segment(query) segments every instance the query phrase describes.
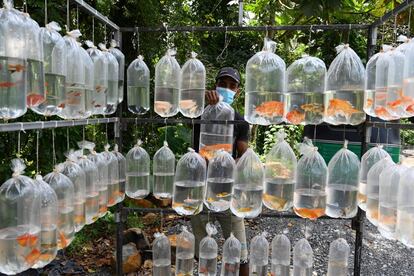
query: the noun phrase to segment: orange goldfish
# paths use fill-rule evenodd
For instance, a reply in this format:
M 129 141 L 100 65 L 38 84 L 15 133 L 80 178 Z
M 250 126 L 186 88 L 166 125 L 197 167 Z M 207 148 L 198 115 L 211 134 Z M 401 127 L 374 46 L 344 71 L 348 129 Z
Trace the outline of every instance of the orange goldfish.
M 197 107 L 197 105 L 195 101 L 193 100 L 181 100 L 179 104 L 180 106 L 180 108 L 185 109 L 190 109 L 196 107 Z
M 107 212 L 107 206 L 101 206 L 99 209 L 99 213 L 103 213 Z
M 57 106 L 60 108 L 65 108 L 65 103 L 61 103 Z
M 78 215 L 74 217 L 74 221 L 76 224 L 80 224 L 85 222 L 85 217 L 81 215 Z
M 44 253 L 45 254 L 41 254 L 38 259 L 38 260 L 46 262 L 51 260 L 55 258 L 54 257 L 52 254 Z
M 26 262 L 30 264 L 34 264 L 35 260 L 36 262 L 39 257 L 40 257 L 41 253 L 38 249 L 34 249 L 26 256 L 25 257 Z
M 353 114 L 361 111 L 356 110 L 349 101 L 338 99 L 331 99 L 329 102 L 329 104 L 327 112 L 328 116 L 332 116 L 338 114 L 342 114 L 346 116 L 349 116 Z
M 307 209 L 309 208 L 294 208 L 295 213 L 299 216 L 304 218 L 308 218 L 312 220 L 314 220 L 324 215 L 325 213 L 325 209 L 323 208 Z
M 301 109 L 307 112 L 309 112 L 322 113 L 324 110 L 324 106 L 322 104 L 316 103 L 308 103 L 310 104 L 305 104 L 301 105 Z
M 19 245 L 22 246 L 28 246 L 32 247 L 35 246 L 38 240 L 38 237 L 34 235 L 27 233 L 25 234 L 20 236 L 16 239 Z
M 293 110 L 287 113 L 286 118 L 289 122 L 290 123 L 295 124 L 299 124 L 303 122 L 305 118 L 305 114 L 296 109 Z
M 406 109 L 406 111 L 412 114 L 413 112 L 414 114 L 414 104 L 409 105 Z
M 221 149 L 230 152 L 232 151 L 232 144 L 216 144 L 214 145 L 210 145 L 202 147 L 199 151 L 200 155 L 208 159 L 214 158 L 213 157 L 215 152 Z
M 269 118 L 272 118 L 278 116 L 283 116 L 284 110 L 284 106 L 283 102 L 275 101 L 269 101 L 263 103 L 255 108 L 256 113 L 261 116 Z
M 4 82 L 0 82 L 0 88 L 8 88 L 16 86 L 16 83 L 11 82 L 7 82 L 8 81 Z
M 387 106 L 392 109 L 396 109 L 402 105 L 403 103 L 402 99 L 400 99 L 387 103 Z
M 367 98 L 365 107 L 368 108 L 372 107 L 373 103 L 373 99 L 368 99 Z
M 109 197 L 108 204 L 109 205 L 114 205 L 116 201 L 115 200 L 115 199 L 111 197 L 110 199 Z
M 12 72 L 21 72 L 25 70 L 25 67 L 23 65 L 19 64 L 13 65 L 14 64 L 9 64 L 8 66 L 8 70 Z
M 267 203 L 266 204 L 271 206 L 273 210 L 283 211 L 287 202 L 287 200 L 283 198 L 267 194 L 268 193 L 264 193 L 263 196 L 263 201 Z
M 230 194 L 226 192 L 223 192 L 216 195 L 218 198 L 224 198 L 230 196 Z
M 67 247 L 68 243 L 68 241 L 65 235 L 62 231 L 59 231 L 59 238 L 60 248 L 64 248 Z
M 40 104 L 45 101 L 45 97 L 43 95 L 36 93 L 32 92 L 34 93 L 29 93 L 27 96 L 27 102 L 28 106 L 35 106 Z
M 154 106 L 155 109 L 162 113 L 167 113 L 171 111 L 169 110 L 173 107 L 172 106 L 169 102 L 163 101 L 155 101 Z
M 375 108 L 375 114 L 380 118 L 390 120 L 395 119 L 388 111 L 385 107 L 381 106 Z
M 217 201 L 211 197 L 210 196 L 207 200 L 207 202 L 211 203 Z
M 249 211 L 254 210 L 250 207 L 243 207 L 236 210 L 239 212 L 251 212 Z

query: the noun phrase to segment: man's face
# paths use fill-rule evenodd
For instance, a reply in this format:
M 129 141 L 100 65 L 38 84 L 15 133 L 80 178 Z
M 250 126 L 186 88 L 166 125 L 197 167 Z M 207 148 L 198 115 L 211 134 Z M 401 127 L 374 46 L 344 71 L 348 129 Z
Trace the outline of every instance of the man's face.
M 217 80 L 216 85 L 218 87 L 226 88 L 231 90 L 238 94 L 239 90 L 239 85 L 233 78 L 225 76 L 226 77 L 222 77 Z

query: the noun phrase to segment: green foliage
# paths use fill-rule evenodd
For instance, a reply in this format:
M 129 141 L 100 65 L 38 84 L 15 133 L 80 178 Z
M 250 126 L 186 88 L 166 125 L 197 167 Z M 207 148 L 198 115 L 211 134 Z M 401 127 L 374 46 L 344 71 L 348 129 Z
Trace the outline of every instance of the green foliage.
M 406 129 L 407 130 L 401 130 L 402 146 L 409 145 L 414 145 L 414 130 L 410 130 Z M 407 119 L 403 119 L 402 118 L 401 123 L 405 123 L 407 124 L 411 122 Z

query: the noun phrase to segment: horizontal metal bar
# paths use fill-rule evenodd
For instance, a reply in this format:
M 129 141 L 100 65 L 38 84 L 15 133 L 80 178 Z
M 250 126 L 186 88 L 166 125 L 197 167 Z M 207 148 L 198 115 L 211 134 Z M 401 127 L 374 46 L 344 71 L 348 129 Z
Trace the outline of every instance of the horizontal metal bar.
M 267 26 L 188 26 L 158 27 L 121 27 L 121 32 L 232 32 L 255 31 L 271 31 L 294 30 L 329 30 L 368 29 L 370 25 L 368 24 L 332 24 L 330 25 L 289 25 Z
M 117 123 L 120 121 L 118 117 L 112 117 L 110 118 L 84 119 L 80 120 L 64 120 L 46 121 L 26 122 L 8 123 L 0 124 L 0 132 L 17 131 L 21 131 L 41 129 L 54 128 L 67 127 L 87 125 L 100 124 Z
M 128 212 L 147 213 L 152 213 L 173 214 L 177 214 L 175 210 L 171 208 L 142 208 L 124 207 L 123 210 L 128 213 Z M 298 219 L 302 219 L 304 218 L 300 217 L 293 213 L 289 212 L 276 212 L 270 211 L 268 212 L 264 212 L 259 215 L 258 218 L 263 217 L 287 218 Z M 217 213 L 204 210 L 200 213 L 208 216 L 208 214 L 216 216 L 227 217 L 229 216 L 229 214 L 224 212 L 219 212 Z M 339 218 L 332 218 L 327 216 L 323 216 L 319 218 L 318 219 L 347 220 L 352 220 L 352 218 L 347 219 Z
M 111 28 L 111 29 L 116 31 L 120 31 L 120 27 L 110 20 L 105 16 L 99 12 L 94 8 L 88 4 L 83 0 L 70 0 L 74 3 L 84 10 L 84 11 L 88 13 L 94 17 L 99 20 L 104 24 Z
M 153 123 L 166 124 L 200 124 L 246 124 L 247 122 L 243 120 L 210 120 L 192 119 L 184 118 L 180 119 L 160 118 L 121 118 L 121 122 L 127 124 L 144 124 L 149 123 L 149 124 Z
M 411 123 L 407 124 L 395 123 L 385 122 L 381 122 L 367 121 L 366 124 L 367 127 L 383 128 L 400 129 L 413 129 L 414 131 L 414 124 Z
M 414 4 L 414 0 L 406 0 L 395 8 L 389 12 L 388 12 L 372 23 L 371 26 L 375 28 L 381 25 L 391 18 L 397 15 L 405 10 Z

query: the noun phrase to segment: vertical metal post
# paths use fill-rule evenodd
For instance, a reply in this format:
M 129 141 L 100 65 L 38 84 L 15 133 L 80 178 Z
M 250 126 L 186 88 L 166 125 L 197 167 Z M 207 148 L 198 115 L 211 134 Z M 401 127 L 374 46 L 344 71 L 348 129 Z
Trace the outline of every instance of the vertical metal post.
M 238 21 L 238 25 L 241 26 L 243 25 L 243 15 L 244 11 L 243 6 L 243 0 L 239 0 L 239 8 Z

